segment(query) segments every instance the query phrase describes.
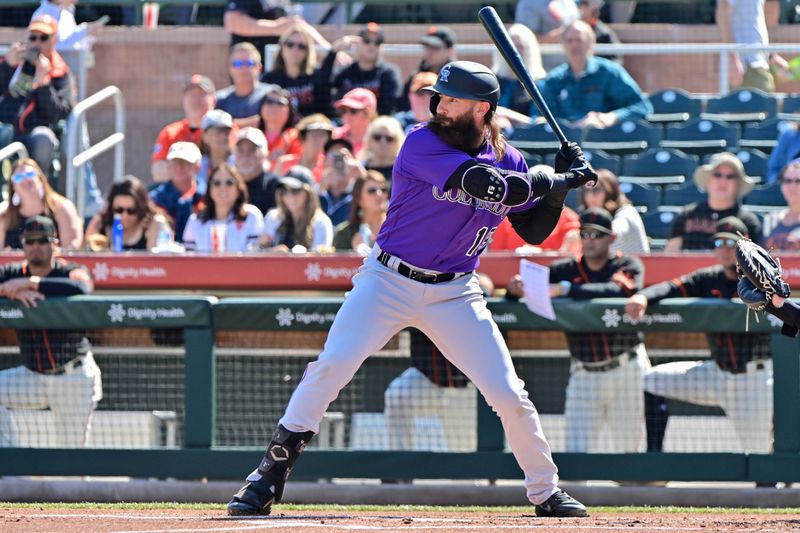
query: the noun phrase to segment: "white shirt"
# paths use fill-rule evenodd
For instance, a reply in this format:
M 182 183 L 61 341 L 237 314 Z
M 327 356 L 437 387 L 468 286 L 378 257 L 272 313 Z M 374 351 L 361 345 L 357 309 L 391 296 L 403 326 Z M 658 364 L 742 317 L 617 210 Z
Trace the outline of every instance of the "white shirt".
M 625 254 L 649 253 L 650 250 L 645 229 L 641 217 L 633 205 L 627 204 L 620 207 L 616 212 L 612 221 L 612 229 L 616 235 L 616 239 L 611 245 L 610 249 L 613 254 L 619 251 Z
M 311 251 L 315 251 L 322 247 L 332 246 L 333 238 L 333 226 L 329 217 L 319 209 L 311 221 L 312 229 L 312 236 Z M 275 246 L 281 239 L 276 232 L 283 222 L 283 214 L 277 207 L 268 211 L 264 219 L 264 235 L 268 236 L 272 241 Z
M 264 222 L 260 211 L 253 205 L 245 203 L 244 208 L 247 214 L 245 221 L 234 220 L 233 214 L 229 214 L 225 223 L 226 229 L 225 252 L 245 252 L 249 251 L 257 246 L 259 236 L 263 233 Z M 212 227 L 219 222 L 212 220 L 204 222 L 199 219 L 197 215 L 193 213 L 190 217 L 184 230 L 183 243 L 187 250 L 192 250 L 200 252 L 212 252 Z
M 42 0 L 41 4 L 33 14 L 31 20 L 39 17 L 43 15 L 48 15 L 54 18 L 58 23 L 58 41 L 55 48 L 59 51 L 85 49 L 90 49 L 95 39 L 88 34 L 88 27 L 86 23 L 77 24 L 73 13 L 74 5 L 69 9 L 65 9 L 56 4 L 50 2 L 46 0 Z

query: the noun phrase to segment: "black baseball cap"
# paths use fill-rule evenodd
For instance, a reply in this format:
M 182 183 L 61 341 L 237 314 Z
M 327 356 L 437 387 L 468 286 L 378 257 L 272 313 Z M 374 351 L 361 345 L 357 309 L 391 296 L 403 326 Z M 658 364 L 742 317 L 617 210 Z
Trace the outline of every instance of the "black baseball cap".
M 385 40 L 385 36 L 383 30 L 381 26 L 375 22 L 369 22 L 358 33 L 359 37 L 364 38 L 368 38 L 373 34 L 379 43 L 383 43 Z
M 445 26 L 431 26 L 428 30 L 425 36 L 422 37 L 419 42 L 424 45 L 439 48 L 452 48 L 456 42 L 456 38 L 454 32 Z
M 345 148 L 352 153 L 354 149 L 353 144 L 348 140 L 344 138 L 331 138 L 325 143 L 323 151 L 326 153 L 336 146 L 339 146 Z
M 57 236 L 55 225 L 52 219 L 42 216 L 32 216 L 25 220 L 23 224 L 22 237 L 37 236 L 41 236 L 53 238 Z
M 607 210 L 600 208 L 589 208 L 582 212 L 580 216 L 580 225 L 581 229 L 592 229 L 600 231 L 607 234 L 613 234 L 612 223 L 613 218 Z
M 313 189 L 314 179 L 312 171 L 304 166 L 298 165 L 293 165 L 279 181 L 278 186 L 289 189 L 302 189 L 304 185 L 310 185 Z
M 738 218 L 734 216 L 728 216 L 718 221 L 712 240 L 720 238 L 729 238 L 737 241 L 743 238 L 739 235 L 748 236 L 748 231 L 746 225 Z

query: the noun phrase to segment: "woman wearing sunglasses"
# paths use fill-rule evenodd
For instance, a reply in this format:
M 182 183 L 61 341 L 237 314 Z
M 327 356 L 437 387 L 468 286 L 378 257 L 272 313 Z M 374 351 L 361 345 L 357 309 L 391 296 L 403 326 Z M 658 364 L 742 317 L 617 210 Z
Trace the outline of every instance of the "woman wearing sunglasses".
M 312 186 L 313 178 L 310 170 L 304 167 L 296 166 L 289 170 L 288 175 L 280 179 L 276 195 L 276 208 L 269 210 L 264 219 L 264 232 L 260 240 L 261 247 L 277 251 L 300 253 L 308 251 L 332 251 L 333 227 L 329 218 L 320 208 L 319 199 Z
M 268 145 L 268 160 L 272 162 L 276 161 L 282 156 L 289 154 L 301 154 L 302 148 L 295 126 L 299 120 L 299 116 L 288 91 L 278 86 L 269 86 L 260 106 L 260 114 L 259 129 L 265 133 Z
M 783 168 L 778 177 L 782 194 L 787 203 L 787 207 L 777 212 L 770 213 L 765 216 L 763 222 L 763 244 L 766 249 L 789 250 L 795 251 L 800 250 L 800 158 L 791 161 Z
M 85 234 L 85 242 L 88 248 L 94 251 L 108 250 L 115 217 L 120 216 L 123 228 L 123 250 L 150 250 L 157 245 L 159 234 L 173 235 L 166 217 L 159 213 L 148 193 L 146 186 L 135 176 L 127 175 L 119 182 L 112 184 L 107 196 L 104 209 L 90 221 Z
M 247 186 L 236 168 L 224 162 L 213 172 L 199 212 L 191 215 L 184 230 L 183 241 L 187 250 L 202 252 L 246 252 L 257 248 L 258 239 L 263 229 L 262 215 L 258 208 L 248 203 Z
M 387 180 L 391 180 L 394 163 L 405 137 L 402 126 L 398 120 L 389 116 L 379 116 L 369 124 L 364 140 L 365 161 L 364 165 L 366 169 L 372 169 L 381 173 Z
M 55 222 L 62 249 L 76 249 L 80 247 L 83 234 L 83 223 L 73 203 L 53 190 L 39 165 L 33 159 L 28 158 L 17 161 L 13 168 L 12 175 L 8 183 L 10 201 L 0 203 L 0 248 L 22 249 L 20 236 L 24 220 L 32 216 L 41 215 L 51 219 Z
M 352 193 L 353 199 L 348 220 L 338 225 L 335 229 L 334 246 L 337 251 L 350 251 L 354 250 L 365 256 L 369 254 L 383 222 L 386 218 L 388 206 L 388 183 L 384 175 L 374 170 L 367 170 L 365 177 L 360 177 L 355 180 Z

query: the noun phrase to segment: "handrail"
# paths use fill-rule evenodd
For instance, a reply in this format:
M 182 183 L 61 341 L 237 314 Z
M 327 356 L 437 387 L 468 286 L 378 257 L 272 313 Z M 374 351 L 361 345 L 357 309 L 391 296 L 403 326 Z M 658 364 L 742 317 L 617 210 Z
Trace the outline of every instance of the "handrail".
M 0 149 L 0 161 L 4 160 L 16 154 L 20 154 L 20 158 L 27 158 L 29 154 L 24 144 L 20 142 L 15 141 Z
M 77 177 L 79 172 L 86 163 L 113 147 L 115 150 L 113 182 L 117 182 L 122 179 L 124 168 L 125 113 L 123 96 L 121 90 L 117 87 L 112 85 L 105 88 L 75 105 L 67 120 L 66 131 L 67 148 L 66 155 L 66 195 L 76 206 L 80 216 L 84 216 L 85 204 L 86 184 L 84 180 Z M 97 143 L 78 153 L 78 139 L 81 138 L 80 130 L 85 121 L 86 112 L 109 98 L 113 98 L 115 114 L 115 132 Z

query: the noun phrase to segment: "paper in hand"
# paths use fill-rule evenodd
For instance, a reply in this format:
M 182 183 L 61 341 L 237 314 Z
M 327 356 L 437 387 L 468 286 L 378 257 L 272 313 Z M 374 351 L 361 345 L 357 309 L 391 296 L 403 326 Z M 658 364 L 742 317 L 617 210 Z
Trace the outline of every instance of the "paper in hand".
M 520 275 L 522 279 L 524 290 L 525 303 L 529 310 L 533 313 L 553 321 L 557 320 L 556 318 L 549 293 L 549 268 L 521 258 L 520 263 Z

